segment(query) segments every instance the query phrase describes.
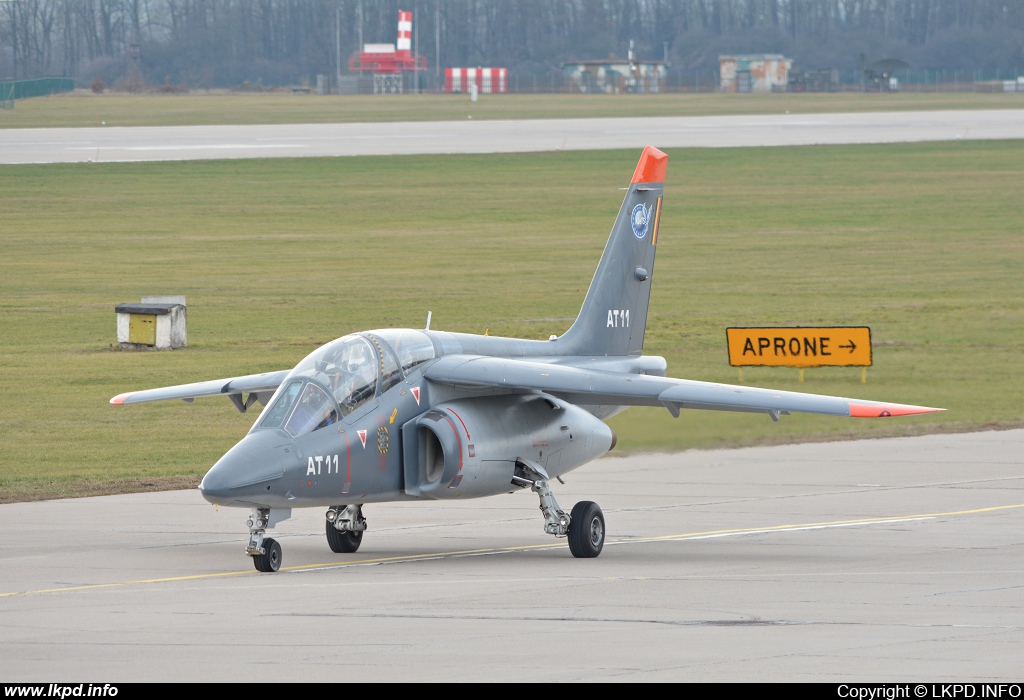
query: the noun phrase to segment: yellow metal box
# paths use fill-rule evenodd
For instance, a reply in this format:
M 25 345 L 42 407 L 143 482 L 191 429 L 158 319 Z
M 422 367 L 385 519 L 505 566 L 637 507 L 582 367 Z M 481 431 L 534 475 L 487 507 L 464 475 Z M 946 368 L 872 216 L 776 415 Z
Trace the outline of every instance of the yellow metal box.
M 129 342 L 138 344 L 149 345 L 156 345 L 156 315 L 146 314 L 130 314 L 129 329 Z

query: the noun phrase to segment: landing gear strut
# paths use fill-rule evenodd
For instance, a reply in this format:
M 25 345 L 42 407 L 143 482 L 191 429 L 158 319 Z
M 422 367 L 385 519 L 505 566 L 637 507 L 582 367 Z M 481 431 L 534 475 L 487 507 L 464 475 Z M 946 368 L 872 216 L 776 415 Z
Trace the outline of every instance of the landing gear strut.
M 334 553 L 355 553 L 359 548 L 363 534 L 367 527 L 367 523 L 362 514 L 360 503 L 353 505 L 341 505 L 333 506 L 326 512 L 326 535 L 329 546 Z
M 565 513 L 559 506 L 548 484 L 549 477 L 544 469 L 538 464 L 521 459 L 517 462 L 512 484 L 530 487 L 540 498 L 540 508 L 545 520 L 544 529 L 546 533 L 561 537 L 567 537 L 570 551 L 575 558 L 593 558 L 598 556 L 603 548 L 605 537 L 605 522 L 603 513 L 596 503 L 588 501 L 579 502 L 573 508 L 570 514 Z
M 261 572 L 275 572 L 279 570 L 282 559 L 282 552 L 280 544 L 274 539 L 265 537 L 265 530 L 269 523 L 270 509 L 266 508 L 253 508 L 247 523 L 250 533 L 245 553 L 253 558 L 255 568 Z

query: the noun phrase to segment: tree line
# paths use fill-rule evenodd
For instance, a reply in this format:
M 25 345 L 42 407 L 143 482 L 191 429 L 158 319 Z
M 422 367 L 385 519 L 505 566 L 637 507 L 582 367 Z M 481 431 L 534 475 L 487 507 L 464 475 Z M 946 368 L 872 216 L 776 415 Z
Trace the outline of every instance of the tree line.
M 716 70 L 718 55 L 733 53 L 783 53 L 800 69 L 857 69 L 862 53 L 869 61 L 891 56 L 908 62 L 917 70 L 1024 69 L 1024 3 L 1019 0 L 0 0 L 0 79 L 66 75 L 85 85 L 97 75 L 110 85 L 132 78 L 150 85 L 167 83 L 195 88 L 232 87 L 242 83 L 277 85 L 310 82 L 319 74 L 334 75 L 339 61 L 346 74 L 349 56 L 358 51 L 360 43 L 394 43 L 399 8 L 414 11 L 414 49 L 427 58 L 434 79 L 442 66 L 501 66 L 521 75 L 550 76 L 563 61 L 626 56 L 632 40 L 638 59 L 669 60 L 675 70 L 689 73 Z

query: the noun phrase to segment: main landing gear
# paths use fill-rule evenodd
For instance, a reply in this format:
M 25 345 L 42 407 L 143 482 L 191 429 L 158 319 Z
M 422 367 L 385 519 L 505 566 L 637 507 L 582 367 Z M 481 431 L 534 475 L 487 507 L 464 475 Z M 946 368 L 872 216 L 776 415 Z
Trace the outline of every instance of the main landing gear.
M 331 550 L 336 553 L 353 553 L 357 551 L 361 543 L 363 533 L 367 528 L 367 524 L 361 510 L 361 504 L 341 505 L 333 506 L 326 512 L 326 538 Z
M 275 572 L 280 569 L 282 558 L 282 552 L 280 544 L 274 539 L 265 537 L 265 530 L 269 523 L 270 510 L 266 508 L 258 509 L 254 507 L 247 522 L 250 532 L 246 553 L 253 558 L 253 562 L 256 569 L 261 572 Z
M 603 513 L 597 503 L 588 501 L 582 501 L 574 505 L 570 515 L 570 526 L 568 532 L 568 542 L 572 555 L 578 558 L 593 558 L 598 556 L 603 548 L 605 536 L 605 523 Z
M 545 520 L 544 529 L 546 533 L 561 537 L 567 537 L 570 551 L 575 558 L 595 558 L 601 553 L 605 539 L 605 522 L 603 513 L 596 503 L 588 501 L 579 502 L 572 509 L 571 514 L 566 514 L 559 506 L 548 484 L 549 477 L 541 465 L 520 458 L 516 465 L 513 483 L 520 486 L 529 486 L 540 498 L 540 508 Z

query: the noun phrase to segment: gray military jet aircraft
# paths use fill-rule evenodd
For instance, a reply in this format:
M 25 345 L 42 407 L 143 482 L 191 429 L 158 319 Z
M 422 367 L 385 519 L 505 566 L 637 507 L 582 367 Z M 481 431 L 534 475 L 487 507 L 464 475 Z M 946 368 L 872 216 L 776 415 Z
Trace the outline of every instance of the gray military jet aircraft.
M 580 501 L 567 514 L 558 504 L 549 483 L 614 448 L 616 436 L 603 420 L 629 406 L 663 406 L 677 417 L 683 408 L 764 413 L 774 420 L 793 411 L 853 417 L 882 417 L 932 412 L 940 409 L 668 378 L 664 358 L 642 355 L 668 156 L 649 145 L 643 152 L 577 319 L 564 335 L 540 341 L 434 331 L 428 330 L 385 329 L 347 335 L 317 349 L 292 369 L 121 394 L 110 400 L 114 405 L 226 395 L 243 414 L 257 402 L 266 407 L 248 434 L 209 469 L 198 488 L 210 503 L 251 509 L 247 550 L 259 571 L 278 571 L 282 560 L 281 546 L 265 532 L 300 507 L 326 507 L 326 542 L 335 553 L 355 553 L 367 527 L 362 505 L 389 501 L 478 498 L 529 488 L 538 495 L 546 533 L 567 538 L 573 557 L 597 557 L 605 541 L 605 519 L 597 503 Z

